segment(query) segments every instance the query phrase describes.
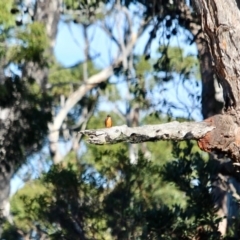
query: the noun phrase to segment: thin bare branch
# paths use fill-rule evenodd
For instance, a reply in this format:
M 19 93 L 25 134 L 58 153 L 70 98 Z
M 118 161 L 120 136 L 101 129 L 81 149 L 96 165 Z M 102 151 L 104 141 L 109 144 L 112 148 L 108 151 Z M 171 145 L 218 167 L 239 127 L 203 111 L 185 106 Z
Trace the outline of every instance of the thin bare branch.
M 117 104 L 114 104 L 113 112 L 114 112 L 122 119 L 120 120 L 126 121 L 126 116 L 125 115 L 121 110 Z
M 106 24 L 106 22 L 103 26 L 103 24 L 100 26 L 103 31 L 104 29 L 104 31 L 111 39 L 112 40 L 114 41 L 120 50 L 122 50 L 121 47 L 120 43 L 119 42 L 110 29 Z

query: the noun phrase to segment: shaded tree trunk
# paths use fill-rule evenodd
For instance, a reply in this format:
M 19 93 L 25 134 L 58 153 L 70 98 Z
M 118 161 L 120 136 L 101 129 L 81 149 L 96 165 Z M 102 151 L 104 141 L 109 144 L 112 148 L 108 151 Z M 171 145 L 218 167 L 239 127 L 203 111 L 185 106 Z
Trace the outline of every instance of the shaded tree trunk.
M 180 1 L 179 4 L 179 8 L 181 12 L 180 16 L 182 19 L 183 24 L 187 18 L 190 20 L 190 24 L 185 25 L 193 35 L 197 46 L 200 64 L 200 69 L 202 80 L 202 112 L 204 119 L 214 116 L 214 115 L 222 113 L 224 103 L 222 86 L 220 86 L 218 74 L 215 74 L 215 70 L 213 66 L 213 61 L 208 44 L 204 36 L 201 28 L 200 19 L 202 15 L 202 3 L 198 1 L 194 1 L 195 9 L 198 13 L 198 18 L 195 19 L 189 8 L 185 3 Z M 223 235 L 226 233 L 227 229 L 232 223 L 232 219 L 237 217 L 239 210 L 238 204 L 236 202 L 234 191 L 238 194 L 240 193 L 239 175 L 234 167 L 232 162 L 228 159 L 216 159 L 211 155 L 211 161 L 215 161 L 216 172 L 217 174 L 212 178 L 214 179 L 213 184 L 213 195 L 218 211 L 219 217 L 227 216 L 227 218 L 222 221 L 219 226 L 219 230 Z
M 231 111 L 237 110 L 239 106 L 235 105 L 238 101 L 239 93 L 236 92 L 238 83 L 234 79 L 238 78 L 238 74 L 239 68 L 236 72 L 234 65 L 232 69 L 228 65 L 235 59 L 231 57 L 231 50 L 239 56 L 239 52 L 235 48 L 236 40 L 240 37 L 231 33 L 230 30 L 234 23 L 229 20 L 229 18 L 235 19 L 239 18 L 239 13 L 233 0 L 230 4 L 223 1 L 195 1 L 196 9 L 202 21 L 203 28 L 207 42 L 203 44 L 198 43 L 203 40 L 197 39 L 197 44 L 200 56 L 201 70 L 203 86 L 202 95 L 202 110 L 204 118 L 220 113 L 222 112 L 221 96 L 218 95 L 219 87 L 215 82 L 213 70 L 215 70 L 216 75 L 223 88 L 226 107 L 226 112 Z M 240 192 L 240 177 L 230 159 L 221 159 L 213 160 L 211 161 L 216 161 L 216 166 L 219 172 L 215 177 L 216 180 L 213 183 L 213 194 L 218 211 L 218 215 L 222 217 L 227 216 L 219 225 L 219 230 L 223 235 L 227 232 L 227 228 L 232 226 L 232 225 L 239 214 L 239 207 L 236 201 Z M 238 237 L 236 232 L 234 237 Z
M 3 211 L 4 217 L 10 218 L 10 211 L 8 198 L 10 193 L 10 182 L 13 175 L 26 159 L 26 156 L 22 157 L 22 152 L 21 143 L 23 133 L 24 132 L 26 137 L 29 131 L 31 132 L 31 123 L 26 123 L 21 115 L 23 110 L 14 102 L 11 107 L 1 108 L 0 111 L 0 172 L 0 207 Z M 50 51 L 52 51 L 54 46 L 60 14 L 60 0 L 58 1 L 45 0 L 45 1 L 35 1 L 34 20 L 41 22 L 46 26 L 47 34 L 51 42 L 50 45 Z M 42 90 L 48 79 L 48 67 L 42 68 L 38 65 L 30 62 L 24 66 L 22 76 L 26 79 L 30 77 L 36 80 L 37 83 L 42 86 Z M 25 150 L 27 154 L 31 154 L 32 151 L 35 151 L 35 146 L 29 146 L 29 149 Z M 15 79 L 14 83 L 9 79 L 9 84 L 16 84 L 19 79 Z M 17 92 L 19 99 L 15 101 L 22 101 L 19 92 Z M 8 78 L 3 83 L 7 84 Z M 32 119 L 28 120 L 32 122 Z M 22 124 L 18 123 L 22 121 Z

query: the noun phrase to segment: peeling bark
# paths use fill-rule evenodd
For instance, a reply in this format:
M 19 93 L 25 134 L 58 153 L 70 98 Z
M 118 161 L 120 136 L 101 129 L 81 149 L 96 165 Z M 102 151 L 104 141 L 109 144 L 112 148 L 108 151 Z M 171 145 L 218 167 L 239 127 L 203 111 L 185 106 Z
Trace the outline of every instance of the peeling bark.
M 125 125 L 102 129 L 80 131 L 79 133 L 87 135 L 89 137 L 88 142 L 94 144 L 100 145 L 107 144 L 113 144 L 121 142 L 138 143 L 150 141 L 169 140 L 174 140 L 179 141 L 183 140 L 192 139 L 197 140 L 203 138 L 208 132 L 212 131 L 215 127 L 210 125 L 206 122 L 184 122 L 180 123 L 176 121 L 170 123 L 155 125 L 147 125 L 139 127 L 130 128 Z
M 211 123 L 210 124 L 210 125 L 215 127 L 215 129 L 210 132 L 209 132 L 202 138 L 198 141 L 198 144 L 200 148 L 204 151 L 208 152 L 215 153 L 219 156 L 221 156 L 221 154 L 226 155 L 234 161 L 236 162 L 240 162 L 240 154 L 239 156 L 240 148 L 240 127 L 236 124 L 235 119 L 236 118 L 226 114 L 224 115 L 215 115 L 212 117 L 205 120 L 205 122 Z
M 193 13 L 185 1 L 181 1 L 177 3 L 180 11 L 179 21 L 183 27 L 187 29 L 192 33 L 193 37 L 192 43 L 195 42 L 197 47 L 200 65 L 201 78 L 202 82 L 202 112 L 204 119 L 220 113 L 222 112 L 224 102 L 222 93 L 222 89 L 218 82 L 212 66 L 212 60 L 210 52 L 208 46 L 207 42 L 204 38 L 200 21 L 200 17 Z M 199 7 L 195 6 L 196 10 L 199 10 Z
M 201 0 L 201 5 L 203 8 L 201 11 L 202 26 L 204 33 L 205 39 L 207 40 L 208 44 L 211 54 L 213 62 L 213 66 L 223 88 L 224 97 L 226 110 L 236 115 L 239 111 L 240 105 L 240 84 L 239 80 L 240 72 L 239 65 L 240 67 L 240 50 L 238 46 L 239 45 L 240 35 L 239 36 L 240 28 L 239 22 L 240 20 L 240 14 L 237 6 L 236 1 L 232 0 L 228 1 L 220 0 L 216 0 L 212 1 L 208 0 L 205 1 Z M 238 118 L 235 122 L 239 123 Z M 222 11 L 226 9 L 228 11 Z
M 194 122 L 188 122 L 180 123 L 176 121 L 165 124 L 155 125 L 147 125 L 139 127 L 130 128 L 125 125 L 108 129 L 87 130 L 79 132 L 89 136 L 89 143 L 96 144 L 112 144 L 122 142 L 138 143 L 150 141 L 167 140 L 174 140 L 179 141 L 189 139 L 198 140 L 199 147 L 204 151 L 214 153 L 220 156 L 226 155 L 236 162 L 240 162 L 240 158 L 239 154 L 240 150 L 240 127 L 235 122 L 235 118 L 230 115 L 221 115 L 219 114 L 207 119 L 203 122 L 198 123 Z
M 238 82 L 239 68 L 236 72 L 236 69 L 239 65 L 239 53 L 237 45 L 239 37 L 238 23 L 239 19 L 239 11 L 234 1 L 224 1 L 220 0 L 212 1 L 205 1 L 194 1 L 202 21 L 202 26 L 208 46 L 211 52 L 212 60 L 203 62 L 200 55 L 201 64 L 205 69 L 214 68 L 216 74 L 223 88 L 226 112 L 233 115 L 232 124 L 233 124 L 232 137 L 230 133 L 228 140 L 224 143 L 221 139 L 218 143 L 214 138 L 219 139 L 222 135 L 209 135 L 199 144 L 205 149 L 208 136 L 216 143 L 208 142 L 211 146 L 215 145 L 217 152 L 225 147 L 218 145 L 229 143 L 228 148 L 236 148 L 235 154 L 235 158 L 239 159 L 238 136 L 238 127 L 239 121 L 237 116 L 238 112 L 239 93 Z M 240 193 L 239 174 L 234 166 L 232 160 L 216 160 L 216 164 L 219 168 L 219 174 L 215 177 L 216 181 L 213 182 L 213 194 L 218 211 L 218 215 L 222 217 L 226 216 L 219 226 L 219 231 L 225 236 L 228 227 L 231 227 L 232 220 L 238 218 L 239 207 L 236 201 L 236 196 Z M 207 78 L 203 78 L 203 88 L 202 103 L 203 115 L 207 117 L 214 115 L 213 106 L 218 113 L 220 105 L 216 100 L 215 91 L 212 84 L 212 77 L 205 74 Z M 227 127 L 219 125 L 220 130 L 222 128 L 222 134 L 224 134 L 224 129 Z M 213 119 L 209 121 L 218 121 L 218 119 Z M 235 233 L 235 237 L 238 238 L 237 233 Z M 218 134 L 221 134 L 219 130 Z

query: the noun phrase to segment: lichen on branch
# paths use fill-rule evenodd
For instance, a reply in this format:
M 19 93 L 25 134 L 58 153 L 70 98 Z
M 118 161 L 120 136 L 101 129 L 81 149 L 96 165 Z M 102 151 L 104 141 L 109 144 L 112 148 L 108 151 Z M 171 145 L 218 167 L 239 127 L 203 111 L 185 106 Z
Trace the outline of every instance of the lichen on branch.
M 125 125 L 112 127 L 113 128 L 95 129 L 85 130 L 78 133 L 88 136 L 88 142 L 95 145 L 112 144 L 123 142 L 133 143 L 133 144 L 150 141 L 169 140 L 181 141 L 184 140 L 197 140 L 199 146 L 201 150 L 219 155 L 220 156 L 225 155 L 232 159 L 235 162 L 240 162 L 239 151 L 240 153 L 240 129 L 234 117 L 227 114 L 219 114 L 200 122 L 179 122 L 175 121 L 169 123 L 153 125 L 148 125 L 130 128 Z
M 148 125 L 137 127 L 130 128 L 125 125 L 112 127 L 112 128 L 97 129 L 85 130 L 78 133 L 88 135 L 88 142 L 92 144 L 100 145 L 107 144 L 113 144 L 121 142 L 138 143 L 150 141 L 167 140 L 174 140 L 179 141 L 183 140 L 192 139 L 197 140 L 203 138 L 208 132 L 213 130 L 215 127 L 206 122 L 179 122 L 176 121 L 164 124 L 152 125 Z

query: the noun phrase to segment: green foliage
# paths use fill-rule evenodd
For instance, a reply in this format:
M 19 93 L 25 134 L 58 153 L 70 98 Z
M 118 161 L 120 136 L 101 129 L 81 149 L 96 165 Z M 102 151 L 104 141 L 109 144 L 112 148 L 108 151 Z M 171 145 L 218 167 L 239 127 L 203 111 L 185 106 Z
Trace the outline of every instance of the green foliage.
M 30 154 L 37 151 L 41 148 L 43 143 L 43 139 L 47 132 L 48 128 L 47 124 L 51 119 L 51 113 L 49 107 L 51 103 L 51 98 L 46 94 L 41 94 L 40 98 L 38 94 L 33 93 L 28 87 L 26 83 L 20 80 L 18 76 L 14 76 L 16 77 L 6 79 L 4 84 L 0 84 L 0 106 L 3 108 L 11 108 L 15 114 L 15 118 L 9 119 L 8 122 L 8 129 L 5 130 L 11 145 L 9 145 L 9 142 L 2 142 L 0 146 L 10 151 L 6 151 L 6 155 L 0 155 L 0 160 L 8 159 L 8 164 L 17 163 L 16 169 L 20 163 Z
M 94 0 L 87 1 L 83 0 L 64 0 L 64 2 L 66 5 L 68 9 L 78 10 L 86 8 L 93 8 L 93 11 L 95 7 L 101 2 L 102 2 L 104 1 Z
M 200 79 L 199 67 L 199 63 L 196 57 L 191 55 L 185 56 L 184 55 L 183 49 L 182 49 L 178 47 L 171 47 L 161 46 L 159 49 L 160 57 L 158 61 L 154 65 L 154 69 L 157 71 L 161 71 L 166 73 L 166 75 L 161 79 L 164 81 L 168 81 L 172 79 L 173 79 L 173 74 L 176 73 L 184 76 L 184 79 L 189 79 L 191 78 Z
M 0 2 L 0 7 L 1 11 L 0 18 L 0 61 L 1 59 L 1 62 L 5 55 L 8 50 L 6 47 L 6 41 L 11 35 L 11 29 L 14 27 L 15 23 L 14 18 L 12 14 L 10 14 L 10 10 L 13 4 L 13 1 L 11 0 L 3 0 L 1 1 Z
M 66 5 L 66 9 L 69 10 L 75 10 L 71 16 L 69 16 L 70 20 L 71 18 L 75 24 L 80 23 L 89 24 L 95 20 L 98 19 L 103 19 L 105 16 L 103 10 L 105 8 L 105 4 L 106 4 L 112 1 L 106 0 L 108 1 L 98 0 L 92 0 L 88 1 L 84 0 L 63 0 Z
M 4 239 L 11 240 L 21 239 L 21 233 L 20 235 L 16 226 L 10 224 L 9 222 L 5 221 L 2 225 L 2 226 L 4 230 L 1 236 L 3 240 Z
M 0 30 L 1 34 L 7 29 L 8 29 L 14 26 L 15 24 L 14 16 L 10 13 L 12 7 L 14 2 L 13 0 L 1 0 L 0 3 L 1 14 L 0 17 L 0 26 L 1 26 Z
M 105 227 L 105 222 L 102 218 L 101 209 L 101 205 L 100 205 L 103 192 L 103 188 L 99 185 L 98 180 L 95 175 L 88 172 L 89 167 L 83 165 L 77 168 L 69 163 L 67 166 L 53 166 L 52 169 L 31 187 L 27 187 L 19 191 L 13 198 L 13 213 L 19 215 L 18 212 L 24 211 L 23 218 L 19 217 L 15 219 L 18 227 L 21 228 L 23 224 L 25 230 L 29 225 L 26 219 L 30 220 L 31 226 L 38 225 L 38 227 L 46 232 L 51 239 L 78 239 L 82 228 L 84 231 L 82 234 L 86 233 L 91 239 L 94 235 L 101 239 L 101 229 Z M 80 231 L 76 228 L 76 224 L 79 224 Z M 32 190 L 36 188 L 36 192 Z M 32 194 L 28 194 L 30 190 Z M 37 184 L 41 182 L 40 186 Z
M 20 43 L 19 45 L 13 46 L 9 55 L 10 60 L 14 61 L 18 63 L 24 61 L 28 62 L 29 61 L 40 64 L 42 66 L 46 65 L 47 63 L 47 58 L 44 53 L 46 49 L 48 46 L 48 38 L 47 38 L 45 26 L 41 23 L 37 22 L 34 22 L 28 25 L 27 24 L 27 29 L 19 29 L 16 35 L 16 37 Z
M 115 102 L 119 100 L 121 101 L 122 100 L 117 86 L 115 85 L 117 84 L 105 84 L 107 85 L 102 87 L 102 88 L 104 96 L 104 97 L 108 99 L 108 101 L 113 102 Z
M 176 160 L 168 163 L 163 167 L 145 159 L 141 153 L 139 154 L 138 163 L 134 165 L 130 163 L 125 151 L 120 149 L 114 153 L 110 150 L 104 153 L 112 160 L 112 165 L 108 167 L 103 167 L 96 171 L 94 165 L 77 164 L 77 161 L 68 164 L 55 166 L 39 180 L 27 185 L 12 198 L 12 210 L 16 224 L 20 229 L 24 229 L 28 226 L 36 224 L 47 233 L 50 239 L 77 239 L 82 237 L 94 239 L 190 239 L 194 237 L 201 239 L 220 239 L 220 234 L 217 227 L 221 219 L 217 218 L 211 193 L 211 184 L 210 173 L 215 170 L 208 161 L 202 159 L 201 155 L 194 150 L 194 145 L 190 142 L 186 142 L 184 146 L 180 144 L 173 145 L 173 153 Z M 163 194 L 160 189 L 166 186 L 161 177 L 171 182 L 184 193 L 178 198 L 185 198 L 188 204 L 184 208 L 177 203 L 168 204 L 164 203 L 164 198 L 173 191 L 168 187 L 168 193 Z M 105 161 L 102 157 L 102 164 L 105 165 Z M 79 232 L 77 226 L 83 229 Z
M 161 172 L 167 182 L 171 181 L 182 191 L 186 194 L 187 206 L 184 211 L 177 208 L 177 212 L 173 211 L 172 216 L 173 221 L 170 228 L 168 227 L 164 236 L 167 239 L 192 239 L 192 237 L 197 236 L 201 239 L 220 239 L 220 234 L 218 231 L 218 225 L 222 219 L 217 217 L 217 210 L 214 206 L 214 202 L 211 193 L 212 186 L 211 185 L 212 180 L 211 177 L 216 170 L 211 162 L 203 159 L 199 152 L 193 151 L 194 147 L 193 142 L 187 141 L 185 147 L 181 146 L 179 143 L 174 145 L 173 150 L 174 156 L 177 160 L 167 164 Z M 174 233 L 172 237 L 169 238 L 170 234 L 174 228 Z M 158 230 L 156 227 L 156 233 Z
M 146 60 L 144 56 L 135 56 L 134 63 L 135 70 L 136 72 L 136 76 L 141 77 L 147 77 L 147 73 L 148 75 L 149 73 L 152 69 L 152 67 L 149 61 Z
M 142 78 L 135 78 L 137 79 L 133 79 L 130 81 L 130 85 L 129 90 L 132 95 L 133 95 L 133 99 L 130 102 L 130 103 L 133 107 L 135 103 L 136 104 L 142 109 L 146 109 L 150 106 L 150 102 L 147 98 L 147 93 L 145 84 L 145 80 Z
M 32 226 L 32 221 L 36 221 L 36 216 L 39 206 L 33 203 L 29 202 L 29 200 L 35 197 L 40 194 L 46 194 L 47 191 L 48 193 L 48 189 L 42 184 L 40 180 L 35 180 L 34 182 L 30 182 L 25 185 L 25 187 L 18 191 L 15 195 L 11 202 L 11 210 L 14 216 L 16 216 L 14 220 L 17 224 L 18 228 L 20 228 L 23 232 L 27 233 L 31 230 Z M 29 210 L 26 212 L 25 206 L 29 204 Z
M 61 95 L 63 95 L 67 97 L 70 93 L 77 89 L 81 84 L 84 84 L 84 75 L 83 64 L 79 64 L 71 68 L 64 68 L 61 66 L 57 64 L 56 64 L 51 67 L 51 70 L 49 76 L 49 82 L 52 86 L 51 91 L 52 96 L 57 97 Z M 89 77 L 97 73 L 98 69 L 94 66 L 93 62 L 88 61 L 87 64 L 87 73 Z
M 215 215 L 216 211 L 211 196 L 211 174 L 214 170 L 206 159 L 196 149 L 196 145 L 191 142 L 176 143 L 168 142 L 149 143 L 139 146 L 151 152 L 151 159 L 146 159 L 140 150 L 137 164 L 130 163 L 127 143 L 110 146 L 91 146 L 82 141 L 81 153 L 70 152 L 62 164 L 53 166 L 50 170 L 38 179 L 27 184 L 12 197 L 11 208 L 15 226 L 5 221 L 3 235 L 5 239 L 20 239 L 24 236 L 38 239 L 41 234 L 48 239 L 186 239 L 220 239 L 217 227 L 220 221 Z M 54 63 L 47 53 L 49 43 L 44 24 L 34 21 L 11 31 L 14 24 L 12 1 L 2 0 L 0 6 L 3 11 L 0 17 L 1 42 L 6 42 L 14 36 L 11 48 L 6 49 L 4 44 L 0 46 L 0 57 L 4 56 L 11 63 L 17 63 L 19 67 L 30 62 L 46 69 L 50 68 L 48 79 L 49 88 L 44 92 L 34 79 L 22 78 L 15 75 L 2 81 L 0 85 L 0 106 L 11 110 L 14 114 L 14 119 L 8 119 L 9 123 L 4 133 L 7 137 L 2 146 L 6 154 L 0 155 L 1 165 L 12 163 L 14 172 L 28 156 L 41 148 L 48 131 L 47 125 L 51 120 L 51 112 L 59 111 L 59 96 L 66 97 L 84 83 L 83 64 L 78 64 L 68 70 Z M 154 65 L 142 56 L 133 56 L 133 69 L 127 70 L 120 66 L 115 69 L 115 75 L 125 80 L 131 97 L 127 108 L 138 106 L 140 114 L 151 107 L 152 99 L 147 99 L 147 94 L 158 87 L 159 81 L 170 81 L 176 74 L 184 77 L 184 79 L 197 78 L 199 68 L 197 59 L 192 56 L 185 56 L 182 48 L 164 46 L 159 48 L 159 61 Z M 116 85 L 105 82 L 99 86 L 98 92 L 94 89 L 83 97 L 69 113 L 65 122 L 69 128 L 75 125 L 84 108 L 97 110 L 88 123 L 88 128 L 103 128 L 106 114 L 111 114 L 115 126 L 126 123 L 106 105 L 104 111 L 100 111 L 97 104 L 98 94 L 101 94 L 114 104 L 121 99 L 121 89 Z M 94 20 L 103 18 L 105 10 L 111 8 L 112 1 L 85 1 L 65 0 L 64 2 L 71 15 L 64 15 L 64 20 L 82 24 L 86 27 Z M 88 77 L 100 71 L 91 60 L 86 63 Z M 166 121 L 153 115 L 143 119 L 142 123 L 151 124 Z M 170 18 L 165 23 L 169 31 L 174 21 Z M 124 2 L 128 7 L 132 1 L 126 1 Z M 34 232 L 33 236 L 29 236 L 29 232 Z M 155 73 L 156 79 L 152 78 Z

